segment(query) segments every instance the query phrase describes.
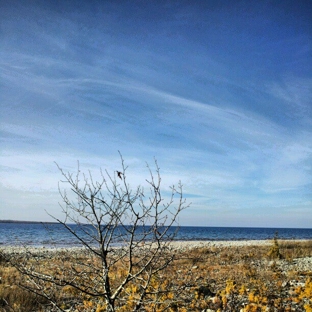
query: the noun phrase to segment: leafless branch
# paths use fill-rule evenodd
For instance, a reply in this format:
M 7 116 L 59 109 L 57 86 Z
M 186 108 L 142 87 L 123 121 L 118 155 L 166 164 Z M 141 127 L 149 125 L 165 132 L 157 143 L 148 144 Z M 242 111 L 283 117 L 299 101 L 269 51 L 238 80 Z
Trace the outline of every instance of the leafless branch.
M 122 180 L 106 171 L 101 171 L 101 181 L 94 181 L 91 173 L 85 174 L 81 173 L 79 161 L 76 174 L 66 172 L 58 165 L 62 178 L 59 188 L 64 216 L 64 220 L 53 218 L 60 224 L 81 244 L 82 248 L 79 255 L 73 256 L 70 266 L 65 259 L 65 255 L 60 254 L 58 258 L 43 268 L 41 262 L 31 253 L 26 261 L 22 256 L 14 256 L 12 262 L 15 266 L 25 277 L 25 282 L 22 287 L 46 299 L 59 311 L 65 311 L 59 297 L 54 293 L 63 292 L 69 288 L 76 294 L 76 305 L 78 300 L 96 300 L 105 304 L 106 310 L 112 312 L 131 303 L 131 311 L 143 311 L 147 304 L 156 309 L 160 304 L 160 297 L 164 292 L 177 291 L 173 289 L 164 290 L 151 284 L 157 275 L 174 261 L 174 254 L 170 252 L 168 246 L 178 233 L 172 229 L 178 225 L 178 214 L 188 206 L 183 196 L 181 183 L 171 187 L 171 195 L 166 197 L 161 193 L 161 179 L 160 170 L 155 159 L 155 172 L 147 165 L 149 177 L 146 181 L 149 187 L 149 193 L 145 195 L 142 185 L 132 189 L 127 179 L 127 168 L 120 152 Z M 135 296 L 130 295 L 129 287 L 136 288 Z M 164 311 L 170 306 L 164 304 Z M 65 185 L 65 190 L 60 186 Z

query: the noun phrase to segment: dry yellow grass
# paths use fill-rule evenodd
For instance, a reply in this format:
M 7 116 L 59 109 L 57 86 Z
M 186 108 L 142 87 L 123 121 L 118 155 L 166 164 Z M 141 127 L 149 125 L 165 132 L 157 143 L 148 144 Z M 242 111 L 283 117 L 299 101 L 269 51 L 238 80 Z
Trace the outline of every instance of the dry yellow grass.
M 171 251 L 176 253 L 176 259 L 172 265 L 155 277 L 151 284 L 152 289 L 163 291 L 158 299 L 159 303 L 155 311 L 186 311 L 202 311 L 207 308 L 218 311 L 311 311 L 312 307 L 312 284 L 311 279 L 312 269 L 304 270 L 292 265 L 293 259 L 307 257 L 312 257 L 312 241 L 298 242 L 285 242 L 279 241 L 277 246 L 273 244 L 269 246 L 212 247 L 196 248 L 185 251 Z M 48 311 L 47 302 L 41 298 L 29 293 L 17 286 L 26 282 L 25 277 L 20 275 L 5 259 L 0 259 L 0 311 L 28 312 L 33 311 Z M 68 286 L 55 289 L 57 299 L 64 310 L 74 306 L 77 311 L 105 311 L 105 304 L 101 298 L 91 298 Z M 99 266 L 95 259 L 85 259 L 83 255 L 73 255 L 69 252 L 64 254 L 54 253 L 48 262 L 45 258 L 39 259 L 29 259 L 29 264 L 33 263 L 40 266 L 44 271 L 59 275 L 64 274 L 78 274 L 71 271 L 73 262 L 90 263 L 95 267 Z M 135 298 L 138 285 L 130 284 L 123 292 L 123 299 L 119 304 L 119 311 L 132 311 L 131 298 Z M 123 271 L 118 269 L 118 264 L 111 277 L 114 283 L 123 277 Z M 273 259 L 270 250 L 277 247 L 283 260 Z M 144 311 L 152 311 L 147 305 Z M 90 274 L 89 279 L 95 278 Z M 178 288 L 180 292 L 173 292 Z M 78 265 L 75 270 L 80 270 Z M 47 282 L 46 287 L 50 287 Z

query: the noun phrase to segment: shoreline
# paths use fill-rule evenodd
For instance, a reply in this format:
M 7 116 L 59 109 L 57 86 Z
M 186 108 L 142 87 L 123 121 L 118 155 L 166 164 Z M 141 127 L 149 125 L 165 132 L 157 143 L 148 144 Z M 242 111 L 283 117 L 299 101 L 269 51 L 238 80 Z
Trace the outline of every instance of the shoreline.
M 218 241 L 214 240 L 206 241 L 201 240 L 197 241 L 174 241 L 170 243 L 171 247 L 174 249 L 178 249 L 183 250 L 187 249 L 208 248 L 219 248 L 230 247 L 228 248 L 236 247 L 267 246 L 273 246 L 273 239 L 265 239 L 263 240 L 222 240 Z M 312 239 L 295 239 L 291 240 L 287 239 L 278 239 L 278 243 L 300 243 L 311 242 L 312 244 Z
M 265 239 L 261 240 L 193 240 L 175 240 L 168 243 L 169 249 L 178 250 L 187 250 L 203 248 L 226 248 L 244 247 L 261 246 L 272 246 L 273 242 L 273 239 Z M 49 245 L 45 246 L 34 246 L 30 245 L 26 246 L 18 245 L 0 245 L 0 252 L 27 252 L 25 251 L 34 252 L 46 252 L 69 251 L 80 251 L 86 247 L 80 246 L 53 246 Z M 312 239 L 278 239 L 278 242 L 282 244 L 289 243 L 300 243 L 311 242 L 312 244 Z

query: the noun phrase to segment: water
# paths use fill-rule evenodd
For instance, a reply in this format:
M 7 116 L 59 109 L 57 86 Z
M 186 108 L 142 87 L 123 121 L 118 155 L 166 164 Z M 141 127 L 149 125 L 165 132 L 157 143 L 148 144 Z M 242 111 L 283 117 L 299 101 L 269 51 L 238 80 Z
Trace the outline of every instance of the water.
M 69 247 L 80 246 L 78 240 L 73 237 L 61 224 L 50 224 L 46 225 L 39 223 L 0 223 L 0 246 L 22 246 Z M 182 226 L 177 233 L 176 240 L 189 240 L 193 241 L 200 240 L 259 240 L 272 239 L 277 231 L 280 239 L 312 239 L 312 229 L 278 228 L 257 228 L 223 227 L 194 227 Z M 172 232 L 178 229 L 174 226 Z M 73 229 L 78 230 L 73 224 Z M 91 228 L 86 227 L 89 231 Z M 118 244 L 118 240 L 114 242 Z

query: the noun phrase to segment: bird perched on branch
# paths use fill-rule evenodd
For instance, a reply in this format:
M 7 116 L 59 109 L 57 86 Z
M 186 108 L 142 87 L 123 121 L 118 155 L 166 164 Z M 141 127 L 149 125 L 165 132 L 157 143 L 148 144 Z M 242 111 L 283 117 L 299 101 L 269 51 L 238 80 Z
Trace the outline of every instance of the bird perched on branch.
M 119 171 L 116 171 L 119 178 L 122 180 L 122 175 L 123 173 Z

